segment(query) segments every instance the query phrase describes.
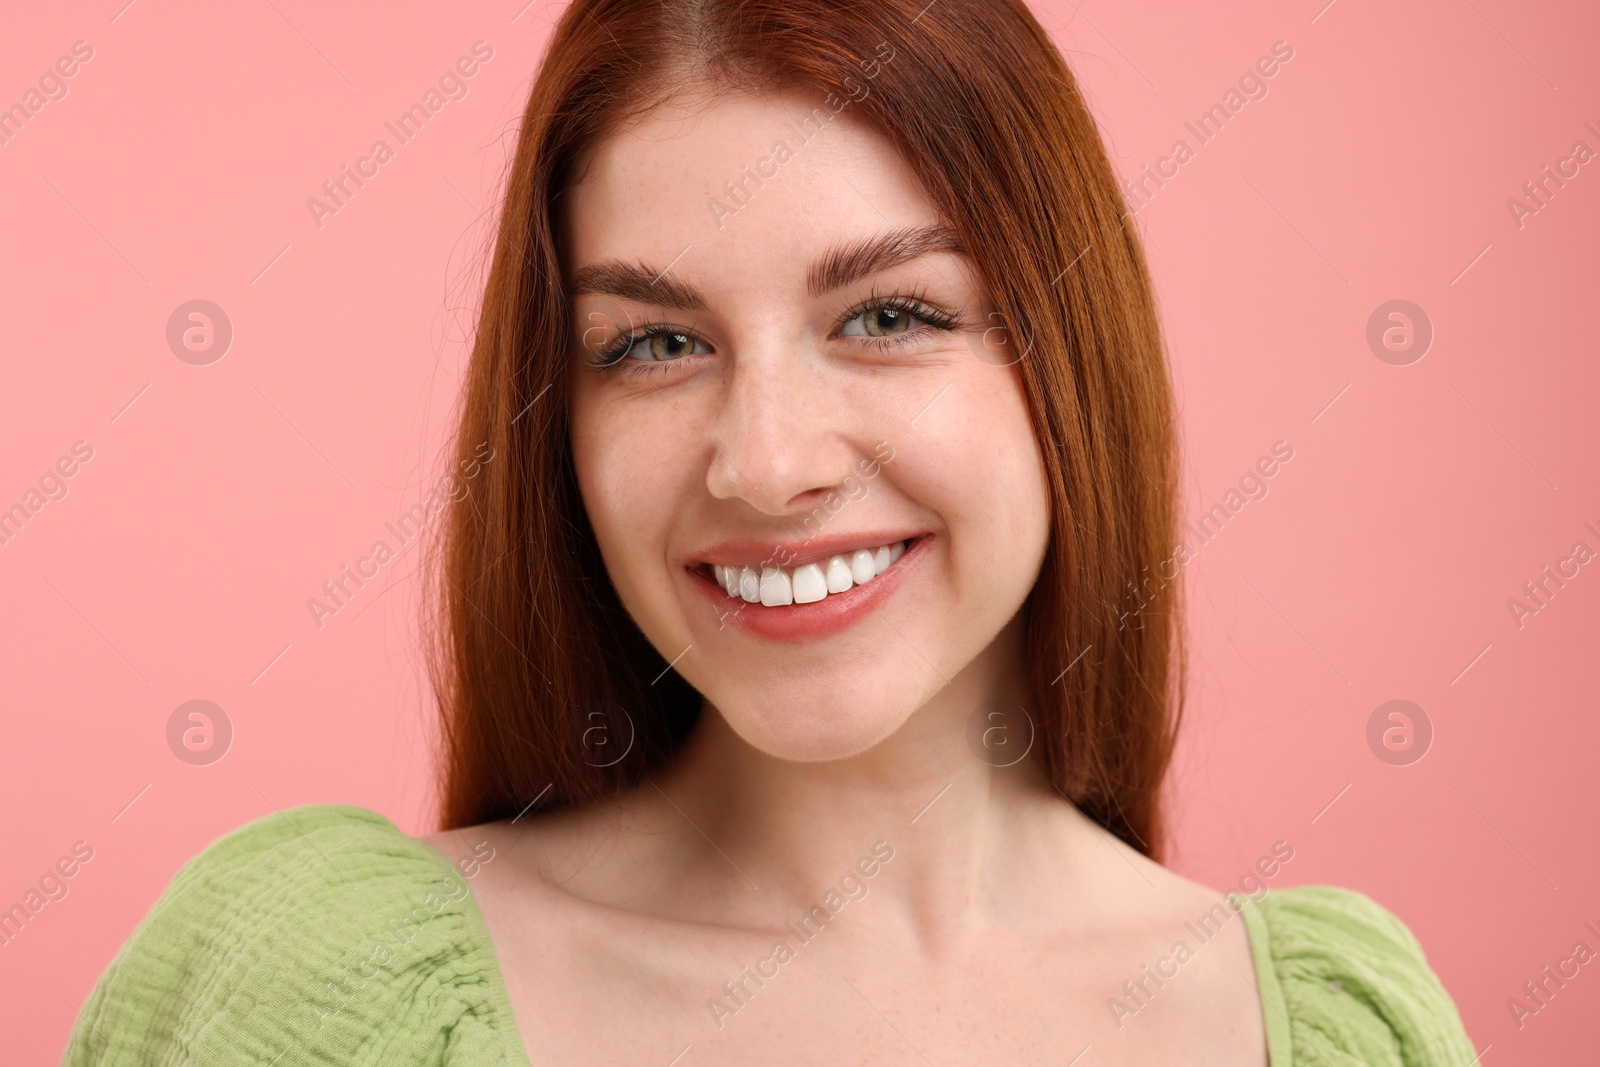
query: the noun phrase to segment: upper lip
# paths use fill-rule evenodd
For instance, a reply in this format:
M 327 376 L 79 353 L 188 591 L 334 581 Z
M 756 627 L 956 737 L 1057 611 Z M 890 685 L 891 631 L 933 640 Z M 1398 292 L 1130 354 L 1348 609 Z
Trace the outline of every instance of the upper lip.
M 927 531 L 903 528 L 830 533 L 806 539 L 736 538 L 719 541 L 701 550 L 689 559 L 689 567 L 704 564 L 716 565 L 769 566 L 789 568 L 826 560 L 835 555 L 844 554 L 857 549 L 870 549 L 923 537 Z

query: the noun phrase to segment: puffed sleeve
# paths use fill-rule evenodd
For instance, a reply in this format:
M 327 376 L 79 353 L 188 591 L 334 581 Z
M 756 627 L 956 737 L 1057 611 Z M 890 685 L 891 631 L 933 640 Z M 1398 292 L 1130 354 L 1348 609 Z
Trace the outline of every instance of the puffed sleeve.
M 1263 1005 L 1272 1066 L 1323 1064 L 1329 1067 L 1469 1067 L 1477 1057 L 1454 1003 L 1427 962 L 1419 942 L 1398 918 L 1359 891 L 1330 886 L 1308 886 L 1269 891 L 1256 899 L 1229 894 L 1247 921 Z
M 318 805 L 294 808 L 260 818 L 218 839 L 182 868 L 109 964 L 80 1013 L 62 1061 L 63 1067 L 119 1067 L 135 1065 L 426 1065 L 527 1067 L 487 932 L 461 872 L 427 846 L 408 837 L 377 813 L 351 806 Z

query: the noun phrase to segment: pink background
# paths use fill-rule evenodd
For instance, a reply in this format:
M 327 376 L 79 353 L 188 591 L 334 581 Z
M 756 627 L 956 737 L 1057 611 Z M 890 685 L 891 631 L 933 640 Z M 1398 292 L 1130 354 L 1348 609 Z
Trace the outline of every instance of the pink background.
M 1195 684 L 1175 785 L 1179 870 L 1223 888 L 1283 838 L 1296 854 L 1272 885 L 1330 883 L 1362 889 L 1408 923 L 1451 992 L 1486 1065 L 1568 1063 L 1593 1057 L 1600 979 L 1592 964 L 1519 1030 L 1505 1002 L 1600 923 L 1600 863 L 1594 846 L 1600 563 L 1590 563 L 1519 629 L 1506 601 L 1600 522 L 1594 326 L 1600 163 L 1590 163 L 1519 229 L 1506 201 L 1600 125 L 1600 8 L 1580 3 L 1230 3 L 1226 12 L 1094 0 L 1035 4 L 1080 78 L 1124 178 L 1153 163 L 1279 39 L 1295 57 L 1139 211 L 1180 383 L 1191 508 L 1210 507 L 1279 439 L 1295 456 L 1190 564 Z M 78 839 L 96 855 L 0 955 L 0 1028 L 11 1062 L 54 1062 L 91 984 L 179 866 L 219 834 L 279 807 L 336 800 L 376 808 L 413 833 L 431 828 L 428 707 L 415 648 L 415 546 L 318 631 L 304 603 L 438 480 L 495 190 L 555 7 L 536 4 L 345 5 L 112 0 L 15 6 L 0 37 L 0 104 L 17 100 L 79 39 L 95 54 L 0 152 L 5 387 L 0 392 L 0 508 L 16 503 L 80 439 L 95 455 L 0 553 L 4 729 L 0 903 L 13 903 Z M 478 39 L 495 49 L 468 86 L 319 230 L 305 204 Z M 236 332 L 225 358 L 205 367 L 179 361 L 164 340 L 172 310 L 196 297 L 222 306 Z M 1422 306 L 1436 333 L 1426 357 L 1406 367 L 1380 362 L 1364 338 L 1373 309 L 1398 297 Z M 197 697 L 222 706 L 236 733 L 224 759 L 206 767 L 180 762 L 165 741 L 172 710 Z M 1397 697 L 1420 705 L 1435 733 L 1426 758 L 1403 767 L 1378 760 L 1365 733 L 1374 708 Z

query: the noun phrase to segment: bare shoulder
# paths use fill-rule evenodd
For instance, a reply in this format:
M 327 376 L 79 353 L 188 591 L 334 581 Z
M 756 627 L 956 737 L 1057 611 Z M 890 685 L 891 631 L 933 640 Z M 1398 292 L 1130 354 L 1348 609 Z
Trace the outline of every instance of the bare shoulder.
M 1103 976 L 1096 983 L 1108 991 L 1104 1006 L 1118 1033 L 1153 1040 L 1155 1047 L 1194 1048 L 1195 1034 L 1205 1034 L 1217 1056 L 1207 1062 L 1255 1064 L 1267 1063 L 1265 1023 L 1245 921 L 1225 893 L 1183 876 L 1102 831 L 1095 830 L 1101 841 L 1090 880 L 1094 885 L 1092 912 L 1103 933 L 1095 955 Z

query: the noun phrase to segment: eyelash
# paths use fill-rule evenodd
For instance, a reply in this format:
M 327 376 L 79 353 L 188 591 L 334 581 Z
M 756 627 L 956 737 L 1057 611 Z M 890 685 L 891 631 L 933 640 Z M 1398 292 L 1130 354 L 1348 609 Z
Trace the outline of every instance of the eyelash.
M 911 294 L 893 293 L 880 297 L 874 289 L 868 297 L 843 314 L 832 329 L 838 330 L 864 312 L 871 310 L 893 310 L 905 313 L 933 328 L 944 331 L 953 330 L 960 322 L 959 316 L 924 303 L 923 292 L 920 288 Z M 605 370 L 623 362 L 632 362 L 638 365 L 631 369 L 636 373 L 665 372 L 684 357 L 668 360 L 626 360 L 626 355 L 636 344 L 661 334 L 675 334 L 697 339 L 692 329 L 686 330 L 658 321 L 641 323 L 633 332 L 621 335 L 598 352 L 588 365 L 599 370 Z M 909 330 L 888 338 L 858 337 L 881 352 L 889 351 L 909 342 L 916 331 Z

